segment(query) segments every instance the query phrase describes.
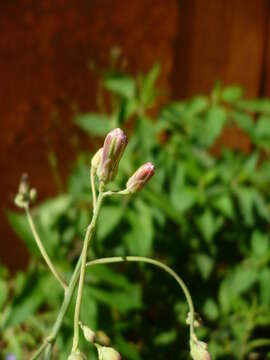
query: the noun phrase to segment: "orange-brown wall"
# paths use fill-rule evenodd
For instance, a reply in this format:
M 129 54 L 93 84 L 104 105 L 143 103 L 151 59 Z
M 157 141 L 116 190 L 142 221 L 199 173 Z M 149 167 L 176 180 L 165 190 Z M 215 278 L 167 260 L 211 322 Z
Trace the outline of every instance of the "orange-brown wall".
M 33 185 L 37 187 L 42 198 L 54 193 L 56 189 L 48 162 L 48 148 L 53 148 L 57 155 L 61 172 L 65 176 L 69 171 L 75 149 L 92 145 L 72 125 L 71 119 L 74 111 L 95 110 L 97 78 L 88 65 L 94 62 L 100 67 L 106 67 L 111 49 L 115 46 L 121 47 L 128 71 L 148 70 L 154 62 L 159 61 L 162 65 L 161 86 L 168 88 L 172 98 L 185 97 L 198 92 L 208 92 L 218 78 L 226 84 L 237 83 L 243 85 L 248 96 L 270 95 L 270 6 L 268 0 L 82 0 L 9 0 L 0 2 L 0 164 L 1 168 L 0 187 L 1 210 L 12 205 L 12 201 L 20 175 L 24 170 L 30 174 Z M 2 214 L 0 225 L 0 260 L 13 268 L 23 266 L 27 260 L 24 247 L 9 229 Z M 225 140 L 234 145 L 235 134 L 228 133 Z M 243 146 L 247 140 L 243 137 Z

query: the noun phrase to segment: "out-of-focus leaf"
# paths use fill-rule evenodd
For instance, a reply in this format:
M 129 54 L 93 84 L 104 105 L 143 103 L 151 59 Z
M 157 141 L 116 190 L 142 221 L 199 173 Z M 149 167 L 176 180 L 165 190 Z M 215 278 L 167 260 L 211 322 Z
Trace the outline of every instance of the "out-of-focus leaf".
M 213 206 L 217 209 L 225 216 L 231 219 L 233 219 L 235 214 L 234 207 L 232 199 L 229 195 L 226 195 L 224 194 L 213 201 Z
M 196 256 L 196 262 L 199 270 L 203 278 L 203 279 L 207 280 L 210 275 L 213 269 L 214 264 L 214 260 L 209 256 L 205 254 L 201 253 Z
M 226 116 L 227 116 L 225 111 L 223 108 L 216 106 L 212 106 L 207 112 L 204 119 L 203 119 L 199 125 L 197 135 L 200 141 L 203 145 L 208 146 L 208 147 L 213 145 L 221 133 L 224 127 L 226 120 Z
M 6 281 L 0 278 L 0 310 L 1 308 L 4 304 L 7 299 L 8 295 L 8 285 Z
M 270 269 L 268 268 L 263 268 L 259 275 L 260 293 L 261 298 L 263 303 L 266 304 L 270 304 L 270 285 L 269 287 L 270 281 Z
M 176 329 L 171 329 L 171 330 L 164 332 L 161 333 L 157 335 L 154 339 L 154 344 L 158 346 L 166 346 L 170 344 L 176 340 L 177 336 L 177 334 Z
M 268 235 L 260 232 L 261 231 L 255 230 L 252 235 L 251 241 L 251 245 L 252 251 L 255 257 L 259 257 L 264 256 L 269 248 L 269 240 Z
M 153 102 L 156 96 L 155 84 L 159 75 L 160 71 L 160 66 L 157 64 L 155 64 L 146 75 L 141 75 L 140 80 L 140 86 L 141 84 L 140 93 L 140 99 L 143 105 L 146 106 L 152 105 Z
M 104 87 L 112 92 L 127 98 L 130 99 L 134 97 L 135 95 L 135 82 L 133 78 L 127 75 L 121 73 L 113 72 L 108 74 L 107 74 L 104 79 Z
M 125 313 L 131 310 L 138 309 L 142 306 L 141 299 L 141 291 L 139 285 L 132 285 L 124 292 L 122 289 L 121 291 L 117 290 L 112 290 L 108 291 L 93 287 L 91 289 L 91 297 L 107 305 L 113 309 L 115 309 L 124 314 Z
M 225 88 L 224 88 L 221 95 L 221 99 L 226 102 L 233 102 L 242 98 L 243 94 L 243 89 L 239 86 L 229 86 Z
M 99 224 L 97 230 L 97 239 L 102 240 L 108 236 L 119 223 L 120 222 L 123 215 L 123 210 L 121 206 L 107 205 L 102 208 L 99 219 Z
M 136 211 L 128 211 L 127 216 L 131 227 L 129 231 L 124 235 L 124 239 L 126 243 L 130 253 L 138 255 L 143 256 L 149 255 L 152 249 L 152 244 L 154 231 L 151 213 L 148 207 L 142 202 L 138 200 L 136 208 Z
M 219 312 L 218 307 L 216 303 L 212 298 L 208 298 L 205 303 L 203 309 L 204 314 L 206 315 L 209 320 L 213 320 L 212 321 L 217 319 L 219 315 Z
M 243 267 L 237 267 L 231 276 L 230 283 L 231 291 L 233 295 L 239 295 L 246 291 L 252 287 L 256 281 L 258 277 L 258 275 L 255 269 Z
M 248 134 L 253 135 L 254 127 L 255 125 L 252 116 L 251 116 L 248 114 L 241 112 L 237 111 L 233 111 L 232 114 L 233 118 L 238 126 L 243 130 L 248 133 Z
M 200 231 L 207 242 L 211 241 L 213 238 L 217 230 L 217 226 L 216 219 L 212 212 L 210 209 L 206 209 L 203 213 L 202 215 L 198 216 L 197 220 L 197 224 L 200 230 Z
M 98 136 L 103 136 L 107 134 L 112 128 L 112 124 L 109 119 L 107 115 L 104 115 L 96 113 L 87 113 L 83 114 L 77 115 L 74 119 L 75 124 L 79 126 L 82 130 L 86 131 L 88 134 Z

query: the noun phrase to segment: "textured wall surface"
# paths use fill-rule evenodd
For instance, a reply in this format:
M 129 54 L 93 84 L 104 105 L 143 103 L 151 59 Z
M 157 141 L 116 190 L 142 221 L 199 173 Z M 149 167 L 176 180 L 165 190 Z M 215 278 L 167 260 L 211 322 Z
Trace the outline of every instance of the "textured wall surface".
M 23 245 L 10 230 L 3 215 L 3 209 L 12 207 L 12 201 L 21 172 L 26 171 L 30 174 L 32 184 L 37 187 L 41 199 L 56 191 L 51 169 L 48 163 L 48 149 L 53 149 L 57 155 L 61 174 L 65 177 L 71 167 L 73 155 L 77 149 L 92 146 L 73 126 L 71 120 L 74 111 L 95 110 L 97 78 L 88 65 L 94 62 L 100 67 L 106 67 L 111 49 L 116 46 L 122 49 L 127 69 L 132 72 L 149 69 L 154 62 L 159 61 L 162 65 L 161 85 L 169 90 L 172 98 L 184 97 L 199 92 L 208 92 L 217 78 L 226 83 L 239 83 L 245 87 L 249 96 L 262 95 L 264 90 L 270 96 L 269 5 L 268 0 L 166 0 L 39 0 L 12 0 L 0 2 L 0 72 L 1 76 L 0 99 L 0 163 L 2 171 L 0 181 L 1 210 L 0 235 L 0 260 L 12 267 L 20 267 L 26 264 L 27 258 Z M 248 149 L 249 141 L 242 135 L 235 131 L 225 133 L 221 141 Z

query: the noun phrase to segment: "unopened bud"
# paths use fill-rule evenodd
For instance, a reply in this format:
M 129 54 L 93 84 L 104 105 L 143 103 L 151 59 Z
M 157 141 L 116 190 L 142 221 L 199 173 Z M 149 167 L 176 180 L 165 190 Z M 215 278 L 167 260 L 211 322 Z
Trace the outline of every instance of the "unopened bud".
M 29 191 L 29 178 L 28 174 L 24 173 L 21 177 L 20 183 L 19 186 L 18 193 L 22 194 L 23 195 L 28 195 Z
M 97 174 L 101 182 L 107 183 L 113 180 L 117 173 L 119 163 L 124 151 L 127 144 L 127 138 L 121 129 L 117 128 L 109 132 L 110 133 L 106 137 L 104 142 L 102 154 L 102 158 L 99 166 L 97 170 Z
M 126 186 L 127 190 L 131 193 L 133 193 L 137 192 L 143 188 L 145 184 L 149 181 L 154 174 L 155 173 L 155 169 L 154 165 L 150 162 L 147 162 L 137 169 L 137 171 L 131 176 L 127 182 Z
M 103 148 L 100 148 L 95 154 L 92 159 L 91 162 L 92 167 L 93 167 L 96 171 L 101 163 L 102 157 Z
M 101 360 L 121 360 L 121 356 L 120 353 L 113 348 L 111 347 L 97 346 L 98 352 L 98 359 Z
M 87 358 L 84 354 L 79 351 L 78 351 L 71 353 L 68 358 L 68 360 L 87 360 Z
M 24 208 L 29 205 L 29 203 L 34 201 L 37 195 L 37 193 L 36 189 L 30 189 L 29 183 L 28 176 L 27 174 L 23 174 L 21 178 L 19 186 L 17 195 L 16 195 L 14 200 L 15 204 L 19 207 Z
M 109 337 L 104 331 L 99 330 L 96 332 L 97 342 L 103 345 L 107 346 L 111 344 L 111 339 Z
M 86 326 L 82 324 L 80 324 L 82 330 L 85 338 L 88 342 L 94 343 L 96 338 L 96 335 L 94 331 L 87 326 Z
M 31 188 L 33 189 L 30 189 L 29 196 L 30 201 L 33 202 L 36 200 L 37 196 L 37 190 L 35 188 Z
M 200 314 L 194 313 L 194 317 L 193 324 L 194 328 L 197 328 L 203 325 L 201 324 L 203 323 L 201 317 L 198 315 Z M 191 324 L 191 315 L 189 311 L 186 319 L 186 324 L 189 325 Z
M 207 344 L 204 342 L 196 340 L 197 341 L 192 340 L 191 343 L 191 356 L 193 360 L 211 360 L 211 356 L 207 349 Z

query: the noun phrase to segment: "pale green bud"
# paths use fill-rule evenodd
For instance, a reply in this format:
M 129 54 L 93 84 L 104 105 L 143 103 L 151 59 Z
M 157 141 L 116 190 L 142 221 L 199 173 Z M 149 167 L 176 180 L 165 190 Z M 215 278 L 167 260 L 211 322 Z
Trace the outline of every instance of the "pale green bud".
M 94 331 L 88 327 L 84 325 L 81 325 L 81 328 L 83 332 L 85 339 L 89 342 L 94 343 L 96 338 L 96 335 Z
M 98 359 L 101 360 L 121 360 L 121 356 L 120 353 L 113 348 L 112 347 L 98 346 L 97 345 L 98 353 Z
M 91 162 L 92 167 L 96 170 L 97 170 L 100 165 L 102 158 L 102 156 L 103 148 L 100 148 L 95 154 L 92 159 Z
M 70 354 L 68 358 L 68 360 L 87 360 L 87 357 L 79 351 L 77 351 L 75 352 Z
M 191 356 L 193 360 L 211 360 L 211 356 L 207 349 L 207 344 L 204 342 L 196 340 L 191 340 Z

